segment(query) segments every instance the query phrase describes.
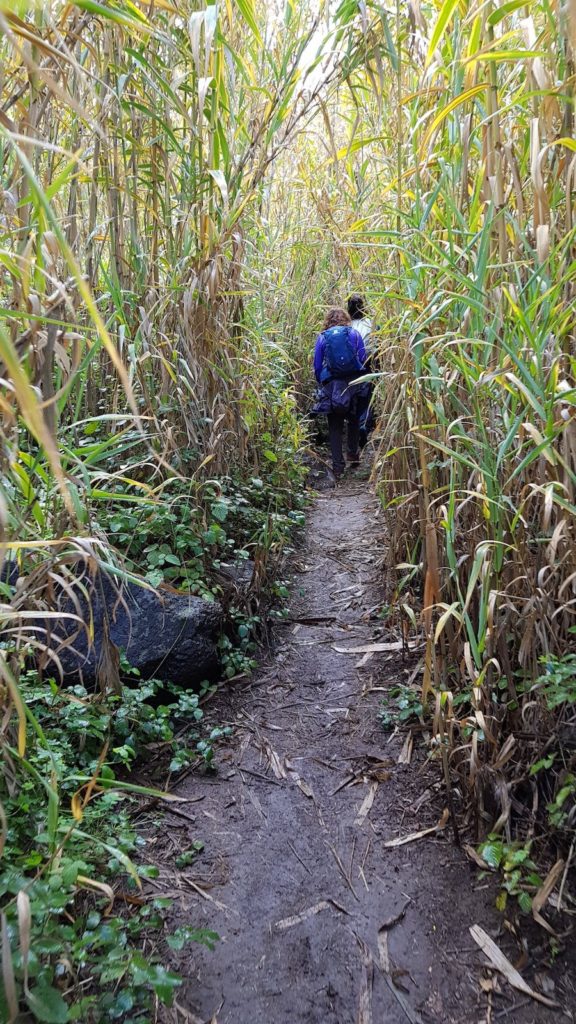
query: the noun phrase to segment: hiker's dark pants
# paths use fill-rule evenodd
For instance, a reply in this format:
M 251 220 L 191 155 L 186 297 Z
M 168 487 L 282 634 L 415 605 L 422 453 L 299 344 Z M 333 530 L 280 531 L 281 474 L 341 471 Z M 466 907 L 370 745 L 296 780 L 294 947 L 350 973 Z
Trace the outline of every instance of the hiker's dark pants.
M 345 470 L 345 464 L 343 452 L 343 442 L 344 424 L 346 420 L 348 424 L 347 435 L 347 443 L 348 459 L 353 460 L 358 459 L 359 433 L 359 415 L 351 412 L 345 414 L 330 412 L 327 417 L 328 423 L 330 444 L 334 474 L 339 475 Z
M 366 393 L 362 399 L 359 419 L 360 429 L 360 447 L 363 448 L 367 443 L 369 435 L 373 431 L 375 424 L 374 410 L 372 404 L 372 399 L 374 391 L 373 385 L 367 383 L 366 388 Z

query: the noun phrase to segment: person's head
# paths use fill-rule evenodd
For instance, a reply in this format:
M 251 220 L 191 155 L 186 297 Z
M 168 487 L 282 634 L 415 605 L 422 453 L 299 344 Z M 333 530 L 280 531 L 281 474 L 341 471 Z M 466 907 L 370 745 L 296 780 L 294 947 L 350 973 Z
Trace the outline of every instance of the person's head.
M 341 308 L 334 307 L 328 310 L 325 320 L 323 329 L 324 331 L 337 326 L 349 326 L 351 322 L 351 318 L 345 310 Z
M 352 320 L 365 318 L 365 301 L 363 296 L 358 294 L 354 294 L 349 297 L 347 305 L 349 315 Z

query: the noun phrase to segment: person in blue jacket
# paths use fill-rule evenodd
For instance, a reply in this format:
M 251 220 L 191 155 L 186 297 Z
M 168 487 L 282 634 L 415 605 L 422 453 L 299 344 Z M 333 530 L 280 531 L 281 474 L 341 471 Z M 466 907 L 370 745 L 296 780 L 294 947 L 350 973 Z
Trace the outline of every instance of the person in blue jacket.
M 359 422 L 365 400 L 366 384 L 351 383 L 361 376 L 366 359 L 365 345 L 361 335 L 351 327 L 351 318 L 344 309 L 334 308 L 328 311 L 322 332 L 317 336 L 314 353 L 314 372 L 321 391 L 313 411 L 316 415 L 325 414 L 328 420 L 329 436 L 334 475 L 337 479 L 342 476 L 345 466 L 343 451 L 344 425 L 347 421 L 347 455 L 349 466 L 359 465 Z

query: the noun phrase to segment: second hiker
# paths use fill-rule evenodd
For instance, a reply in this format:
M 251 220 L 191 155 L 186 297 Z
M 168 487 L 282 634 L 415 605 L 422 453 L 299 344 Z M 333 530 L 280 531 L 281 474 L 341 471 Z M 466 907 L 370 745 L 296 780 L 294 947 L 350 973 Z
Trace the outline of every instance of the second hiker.
M 366 386 L 362 384 L 351 384 L 353 380 L 362 374 L 366 358 L 366 351 L 362 336 L 351 327 L 351 318 L 344 309 L 334 308 L 329 310 L 322 331 L 316 340 L 314 355 L 314 372 L 320 387 L 320 396 L 313 413 L 327 415 L 334 475 L 338 479 L 344 471 L 343 441 L 344 425 L 347 420 L 347 451 L 348 463 L 352 466 L 359 465 L 359 422 L 365 401 Z
M 373 350 L 372 327 L 372 320 L 366 313 L 364 296 L 357 294 L 352 294 L 348 300 L 347 306 L 353 328 L 361 335 L 365 345 L 366 355 L 364 370 L 367 374 L 375 371 L 376 366 L 375 354 Z M 368 438 L 374 427 L 374 418 L 373 401 L 374 387 L 371 382 L 366 382 L 367 388 L 362 410 L 360 416 L 359 439 L 359 445 L 361 449 L 367 444 Z

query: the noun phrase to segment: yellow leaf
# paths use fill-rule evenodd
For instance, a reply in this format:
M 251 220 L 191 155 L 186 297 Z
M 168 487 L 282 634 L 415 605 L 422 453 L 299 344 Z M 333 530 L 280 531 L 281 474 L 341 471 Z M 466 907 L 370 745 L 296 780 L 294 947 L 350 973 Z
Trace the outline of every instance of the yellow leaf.
M 434 118 L 425 135 L 422 143 L 421 152 L 424 153 L 427 147 L 428 142 L 436 130 L 449 115 L 458 107 L 469 100 L 474 98 L 488 88 L 487 83 L 480 83 L 455 97 L 452 101 L 442 108 Z

